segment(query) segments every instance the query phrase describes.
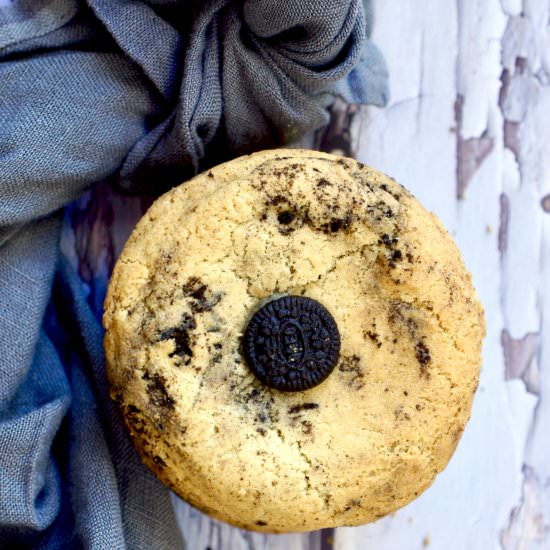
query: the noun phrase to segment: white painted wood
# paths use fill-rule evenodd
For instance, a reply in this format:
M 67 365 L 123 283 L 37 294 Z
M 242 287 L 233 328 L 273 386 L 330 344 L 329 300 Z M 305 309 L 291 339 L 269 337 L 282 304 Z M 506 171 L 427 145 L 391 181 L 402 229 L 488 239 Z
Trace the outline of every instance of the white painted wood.
M 267 535 L 236 529 L 222 522 L 213 520 L 185 503 L 173 495 L 174 508 L 185 539 L 188 545 L 188 550 L 280 550 L 321 550 L 321 532 L 300 534 L 276 535 Z
M 430 549 L 550 549 L 550 427 L 550 215 L 543 210 L 541 201 L 549 194 L 550 164 L 549 2 L 541 1 L 458 0 L 455 4 L 435 0 L 409 7 L 413 2 L 388 0 L 377 3 L 377 23 L 374 40 L 382 47 L 389 64 L 393 99 L 387 110 L 364 109 L 356 127 L 358 159 L 386 171 L 410 188 L 428 208 L 437 213 L 457 240 L 486 309 L 488 329 L 481 382 L 470 423 L 451 463 L 429 490 L 416 501 L 393 516 L 364 527 L 337 530 L 335 547 L 341 550 L 368 548 L 384 550 L 421 548 L 429 543 Z M 418 36 L 423 36 L 427 54 L 419 57 Z M 506 380 L 505 363 L 518 376 Z M 465 189 L 463 199 L 456 199 L 460 183 Z

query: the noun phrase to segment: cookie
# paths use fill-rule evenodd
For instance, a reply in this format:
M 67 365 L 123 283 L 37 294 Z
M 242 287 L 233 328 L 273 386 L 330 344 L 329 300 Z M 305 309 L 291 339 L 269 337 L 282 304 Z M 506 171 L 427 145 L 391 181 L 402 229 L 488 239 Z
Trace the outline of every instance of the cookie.
M 332 316 L 319 302 L 304 296 L 284 296 L 269 301 L 260 308 L 249 321 L 243 337 L 242 350 L 248 366 L 264 385 L 283 391 L 304 391 L 321 383 L 332 372 L 339 358 L 340 338 L 337 326 Z
M 168 192 L 153 204 L 131 235 L 114 270 L 105 305 L 105 345 L 112 396 L 119 403 L 131 437 L 144 462 L 182 498 L 210 515 L 239 527 L 267 532 L 289 532 L 367 523 L 400 508 L 422 493 L 449 461 L 468 419 L 479 373 L 484 325 L 483 312 L 456 246 L 439 221 L 394 180 L 356 161 L 307 150 L 271 150 L 240 158 L 217 167 Z

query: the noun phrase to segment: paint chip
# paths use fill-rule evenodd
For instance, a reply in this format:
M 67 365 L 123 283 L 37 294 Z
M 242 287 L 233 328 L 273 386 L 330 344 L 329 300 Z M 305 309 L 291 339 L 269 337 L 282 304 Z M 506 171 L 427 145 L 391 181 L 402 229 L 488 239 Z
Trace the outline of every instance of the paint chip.
M 472 178 L 494 147 L 494 141 L 493 137 L 489 135 L 487 128 L 479 137 L 464 139 L 459 134 L 457 142 L 457 199 L 463 199 L 467 188 Z
M 507 248 L 508 240 L 508 229 L 510 217 L 510 202 L 508 197 L 504 192 L 500 196 L 500 217 L 498 235 L 498 249 L 500 254 L 502 255 L 506 252 Z
M 539 333 L 537 332 L 526 333 L 522 338 L 516 339 L 512 337 L 506 328 L 501 334 L 501 343 L 504 355 L 505 367 L 505 380 L 521 379 L 525 384 L 528 392 L 538 395 L 539 390 L 538 385 L 538 372 L 533 367 L 534 361 L 538 347 Z

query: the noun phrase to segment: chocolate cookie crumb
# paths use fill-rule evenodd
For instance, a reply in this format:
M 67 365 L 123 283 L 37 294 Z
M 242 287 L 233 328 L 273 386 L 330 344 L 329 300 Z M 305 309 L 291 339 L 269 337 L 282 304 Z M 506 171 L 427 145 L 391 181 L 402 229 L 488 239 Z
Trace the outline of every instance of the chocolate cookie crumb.
M 295 214 L 289 211 L 284 211 L 280 213 L 279 213 L 277 217 L 278 220 L 280 224 L 286 225 L 290 224 L 295 218 Z
M 165 386 L 166 382 L 164 377 L 156 373 L 150 375 L 148 371 L 145 371 L 141 378 L 147 382 L 147 391 L 150 397 L 151 404 L 158 407 L 169 409 L 173 409 L 175 401 L 168 393 Z
M 182 320 L 179 326 L 164 331 L 160 336 L 160 340 L 174 339 L 175 343 L 175 350 L 168 356 L 172 357 L 177 355 L 183 358 L 189 358 L 193 356 L 193 352 L 190 345 L 190 338 L 189 331 L 196 329 L 196 321 L 187 313 L 182 316 Z
M 288 412 L 290 415 L 299 413 L 300 412 L 306 410 L 311 410 L 320 408 L 318 403 L 301 403 L 303 404 L 298 404 L 293 406 L 289 408 Z

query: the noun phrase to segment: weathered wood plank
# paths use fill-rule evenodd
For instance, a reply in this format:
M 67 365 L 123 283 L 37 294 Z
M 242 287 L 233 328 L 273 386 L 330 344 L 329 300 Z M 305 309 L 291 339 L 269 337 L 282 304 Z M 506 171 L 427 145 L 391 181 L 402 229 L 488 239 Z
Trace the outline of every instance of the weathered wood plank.
M 222 522 L 213 520 L 174 496 L 174 507 L 181 527 L 188 545 L 189 550 L 284 550 L 323 550 L 323 541 L 327 541 L 327 534 L 322 531 L 300 534 L 276 535 L 267 535 L 250 532 L 234 528 Z
M 416 11 L 404 9 L 402 1 L 379 2 L 375 40 L 381 45 L 389 62 L 394 98 L 387 110 L 364 109 L 357 128 L 358 158 L 390 173 L 415 192 L 425 205 L 439 215 L 458 242 L 487 311 L 488 332 L 484 353 L 484 368 L 471 422 L 449 467 L 420 499 L 393 516 L 370 526 L 336 531 L 336 548 L 348 550 L 368 545 L 378 549 L 420 548 L 429 541 L 431 549 L 550 548 L 549 439 L 543 432 L 549 417 L 550 363 L 548 357 L 550 302 L 547 287 L 550 246 L 548 216 L 544 208 L 550 177 L 549 35 L 548 1 L 509 2 L 460 0 L 454 5 L 435 1 L 423 3 Z M 418 36 L 429 36 L 428 56 L 421 56 Z M 405 79 L 401 70 L 406 60 L 408 65 Z M 452 125 L 454 133 L 445 133 Z

